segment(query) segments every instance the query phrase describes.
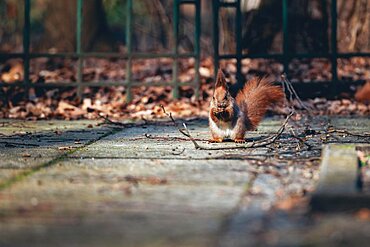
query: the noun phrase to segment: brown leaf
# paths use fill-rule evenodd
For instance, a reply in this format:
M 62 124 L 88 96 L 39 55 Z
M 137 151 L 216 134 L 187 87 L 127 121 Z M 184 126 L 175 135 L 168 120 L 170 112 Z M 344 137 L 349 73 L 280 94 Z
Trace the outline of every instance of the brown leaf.
M 16 64 L 10 65 L 12 66 L 9 71 L 1 74 L 1 81 L 5 82 L 6 83 L 12 83 L 23 80 L 23 71 L 24 73 L 23 65 L 19 62 L 14 63 Z
M 366 220 L 366 221 L 370 220 L 370 210 L 366 208 L 363 208 L 356 212 L 355 216 L 359 219 L 362 220 Z
M 276 208 L 283 210 L 290 210 L 294 208 L 304 201 L 305 200 L 301 198 L 303 197 L 289 197 L 280 201 L 276 204 Z
M 60 101 L 58 104 L 57 111 L 56 109 L 57 114 L 70 117 L 75 118 L 83 116 L 86 112 L 87 111 L 82 110 L 82 109 L 72 105 L 64 101 Z

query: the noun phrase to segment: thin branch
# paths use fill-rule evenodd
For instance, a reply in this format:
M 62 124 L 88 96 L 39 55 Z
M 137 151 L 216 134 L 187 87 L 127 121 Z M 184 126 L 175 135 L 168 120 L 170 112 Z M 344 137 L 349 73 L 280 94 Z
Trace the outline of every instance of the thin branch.
M 103 124 L 107 124 L 123 127 L 127 127 L 127 124 L 122 123 L 113 121 L 111 120 L 107 117 L 102 115 L 97 115 L 101 118 L 105 120 L 104 121 Z
M 104 122 L 99 124 L 103 124 L 112 125 L 122 128 L 128 128 L 136 126 L 141 126 L 145 125 L 150 124 L 150 122 L 144 118 L 142 118 L 143 122 L 144 123 L 124 123 L 113 121 L 106 116 L 98 115 L 98 116 L 104 120 Z
M 287 117 L 279 129 L 276 134 L 267 137 L 259 141 L 253 141 L 252 143 L 248 143 L 245 145 L 231 146 L 211 147 L 207 147 L 199 145 L 190 133 L 190 132 L 185 123 L 182 124 L 184 128 L 180 128 L 177 122 L 173 118 L 171 113 L 168 113 L 165 109 L 163 105 L 160 105 L 164 113 L 168 116 L 180 133 L 189 138 L 192 142 L 195 148 L 195 149 L 202 150 L 220 150 L 241 149 L 256 148 L 261 147 L 265 147 L 275 142 L 281 135 L 284 131 L 287 125 L 289 120 L 295 112 L 291 112 Z
M 146 133 L 144 135 L 146 139 L 160 140 L 167 141 L 177 141 L 175 140 L 182 141 L 186 141 L 190 139 L 187 137 L 172 137 L 158 136 L 154 136 L 150 134 Z M 207 139 L 195 138 L 196 141 L 207 141 Z M 141 138 L 136 138 L 139 139 Z
M 291 103 L 293 99 L 293 95 L 296 98 L 301 107 L 308 111 L 309 112 L 311 112 L 311 108 L 310 110 L 303 102 L 295 90 L 292 84 L 287 78 L 285 74 L 282 74 L 281 76 L 283 84 L 283 88 L 285 89 L 286 88 L 289 92 L 290 101 Z
M 307 143 L 305 139 L 300 137 L 296 135 L 293 129 L 291 129 L 291 137 L 297 140 L 299 140 L 297 141 L 301 144 L 299 145 L 305 145 L 309 150 L 313 147 L 311 145 Z
M 350 132 L 346 130 L 340 129 L 332 129 L 332 128 L 326 131 L 328 132 L 325 133 L 329 134 L 332 133 L 343 134 L 351 136 L 359 137 L 364 138 L 370 138 L 370 133 L 365 132 L 364 134 L 359 134 Z

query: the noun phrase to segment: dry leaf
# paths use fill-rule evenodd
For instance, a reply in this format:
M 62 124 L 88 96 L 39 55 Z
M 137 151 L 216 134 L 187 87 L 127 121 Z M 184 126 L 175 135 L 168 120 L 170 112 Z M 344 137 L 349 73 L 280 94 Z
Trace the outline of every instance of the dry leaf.
M 363 208 L 356 212 L 355 216 L 359 219 L 362 220 L 366 220 L 366 221 L 370 220 L 370 210 L 366 208 Z

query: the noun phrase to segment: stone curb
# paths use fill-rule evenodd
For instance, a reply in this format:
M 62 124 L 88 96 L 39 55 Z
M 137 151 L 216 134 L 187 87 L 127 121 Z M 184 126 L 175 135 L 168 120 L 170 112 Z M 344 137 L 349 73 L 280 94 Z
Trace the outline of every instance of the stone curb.
M 343 145 L 332 144 L 324 146 L 322 154 L 322 161 L 320 169 L 320 177 L 317 189 L 313 194 L 311 198 L 310 205 L 312 211 L 326 212 L 353 211 L 362 208 L 370 208 L 370 195 L 362 192 L 361 189 L 360 170 L 358 168 L 358 159 L 356 151 L 356 146 L 353 144 Z

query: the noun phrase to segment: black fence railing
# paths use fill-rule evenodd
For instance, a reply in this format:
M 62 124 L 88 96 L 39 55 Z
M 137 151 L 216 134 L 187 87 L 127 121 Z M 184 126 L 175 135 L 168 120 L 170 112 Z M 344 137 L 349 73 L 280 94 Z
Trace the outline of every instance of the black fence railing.
M 128 100 L 132 99 L 131 87 L 143 85 L 143 82 L 132 80 L 132 61 L 136 59 L 167 58 L 173 59 L 172 70 L 172 81 L 154 82 L 149 85 L 169 85 L 173 87 L 173 94 L 175 98 L 179 97 L 179 86 L 184 85 L 194 86 L 195 94 L 199 96 L 200 80 L 199 70 L 201 49 L 200 45 L 201 27 L 201 0 L 173 0 L 172 26 L 174 45 L 170 53 L 137 53 L 132 50 L 132 36 L 133 0 L 125 0 L 126 21 L 125 19 L 126 53 L 88 52 L 81 51 L 82 43 L 83 4 L 84 0 L 77 0 L 76 39 L 76 51 L 68 53 L 34 53 L 30 51 L 30 44 L 31 26 L 30 22 L 31 0 L 23 0 L 24 6 L 23 41 L 23 52 L 17 53 L 0 53 L 0 61 L 12 58 L 19 58 L 23 59 L 24 73 L 23 80 L 16 83 L 8 84 L 0 81 L 0 87 L 11 86 L 20 86 L 26 89 L 33 87 L 77 87 L 78 96 L 82 96 L 82 87 L 121 86 L 126 86 Z M 289 64 L 292 59 L 315 58 L 322 58 L 329 59 L 331 64 L 331 81 L 308 83 L 296 83 L 297 91 L 304 91 L 308 97 L 313 97 L 320 93 L 328 97 L 337 95 L 341 88 L 347 88 L 350 83 L 338 79 L 338 59 L 357 57 L 370 57 L 370 53 L 357 52 L 353 53 L 339 53 L 337 49 L 337 0 L 330 0 L 331 22 L 330 51 L 323 53 L 293 53 L 289 51 L 288 8 L 288 0 L 282 0 L 282 29 L 283 35 L 282 54 L 244 54 L 242 44 L 242 22 L 241 0 L 230 1 L 212 0 L 213 14 L 213 39 L 215 72 L 218 68 L 220 60 L 235 59 L 237 71 L 236 76 L 237 81 L 243 81 L 242 68 L 242 60 L 246 58 L 254 59 L 258 58 L 279 60 L 283 65 L 284 72 L 288 72 Z M 77 63 L 76 68 L 77 72 L 76 81 L 70 82 L 59 81 L 51 83 L 31 83 L 30 78 L 30 60 L 41 57 L 52 58 L 59 57 L 76 59 Z M 127 63 L 125 81 L 83 81 L 84 60 L 89 57 L 125 59 Z M 179 42 L 179 25 L 180 7 L 183 3 L 193 5 L 195 9 L 194 50 L 189 53 L 180 53 L 178 48 Z M 221 8 L 231 8 L 235 10 L 235 53 L 229 54 L 220 54 L 219 49 L 220 28 L 219 23 L 219 16 Z M 179 61 L 183 58 L 195 58 L 195 76 L 193 81 L 184 83 L 178 80 L 179 70 Z M 363 83 L 363 81 L 351 81 L 352 86 L 355 83 Z
M 237 81 L 243 81 L 242 68 L 242 59 L 248 58 L 255 59 L 259 58 L 268 59 L 274 59 L 283 63 L 284 73 L 288 74 L 289 68 L 289 64 L 292 59 L 298 59 L 309 58 L 307 59 L 322 58 L 329 59 L 331 64 L 331 81 L 320 81 L 304 83 L 295 83 L 295 87 L 300 91 L 304 93 L 305 97 L 323 96 L 330 97 L 336 97 L 340 91 L 348 90 L 350 85 L 358 84 L 362 84 L 365 80 L 350 81 L 338 80 L 338 59 L 357 57 L 370 57 L 370 53 L 361 52 L 349 53 L 339 53 L 337 47 L 338 47 L 337 36 L 338 23 L 337 8 L 337 0 L 331 0 L 330 3 L 331 20 L 330 51 L 323 53 L 292 53 L 289 49 L 290 43 L 288 25 L 289 21 L 288 14 L 288 0 L 282 0 L 282 31 L 283 35 L 282 53 L 278 54 L 244 54 L 242 50 L 242 30 L 243 20 L 242 22 L 241 0 L 229 1 L 213 0 L 213 38 L 214 54 L 215 74 L 219 66 L 220 60 L 236 59 L 236 77 Z M 235 9 L 235 42 L 236 44 L 235 53 L 231 54 L 220 54 L 219 46 L 220 30 L 219 20 L 220 12 L 224 8 Z
M 24 76 L 23 80 L 15 83 L 9 84 L 0 81 L 0 87 L 7 86 L 20 86 L 25 88 L 26 90 L 31 87 L 77 87 L 78 97 L 82 96 L 82 87 L 122 86 L 126 86 L 126 99 L 131 100 L 131 87 L 143 85 L 142 81 L 134 81 L 132 78 L 132 63 L 134 59 L 170 58 L 173 59 L 172 68 L 172 81 L 168 82 L 166 81 L 149 83 L 151 85 L 168 85 L 172 86 L 174 98 L 179 98 L 179 87 L 183 85 L 192 85 L 197 96 L 199 93 L 199 86 L 200 78 L 199 71 L 200 57 L 201 9 L 200 0 L 173 0 L 172 27 L 174 44 L 170 53 L 135 53 L 132 48 L 133 16 L 133 0 L 125 0 L 125 6 L 126 24 L 125 28 L 126 52 L 122 53 L 94 52 L 83 52 L 82 47 L 83 5 L 84 1 L 91 1 L 89 0 L 77 0 L 76 27 L 76 51 L 68 53 L 34 53 L 30 52 L 30 43 L 31 29 L 30 22 L 31 0 L 23 0 L 24 6 L 23 46 L 23 52 L 19 53 L 0 53 L 0 60 L 12 58 L 20 58 L 23 60 L 24 72 Z M 77 59 L 77 80 L 73 82 L 58 81 L 51 83 L 30 83 L 30 60 L 34 58 L 42 58 L 40 57 L 51 58 L 59 57 L 64 58 L 72 58 Z M 84 59 L 89 57 L 108 58 L 117 58 L 126 60 L 126 76 L 124 81 L 83 81 Z M 180 53 L 178 48 L 179 40 L 180 6 L 185 4 L 194 6 L 195 12 L 195 18 L 194 47 L 193 52 L 187 53 Z M 195 73 L 194 80 L 189 82 L 180 82 L 178 78 L 179 72 L 179 58 L 195 58 Z

